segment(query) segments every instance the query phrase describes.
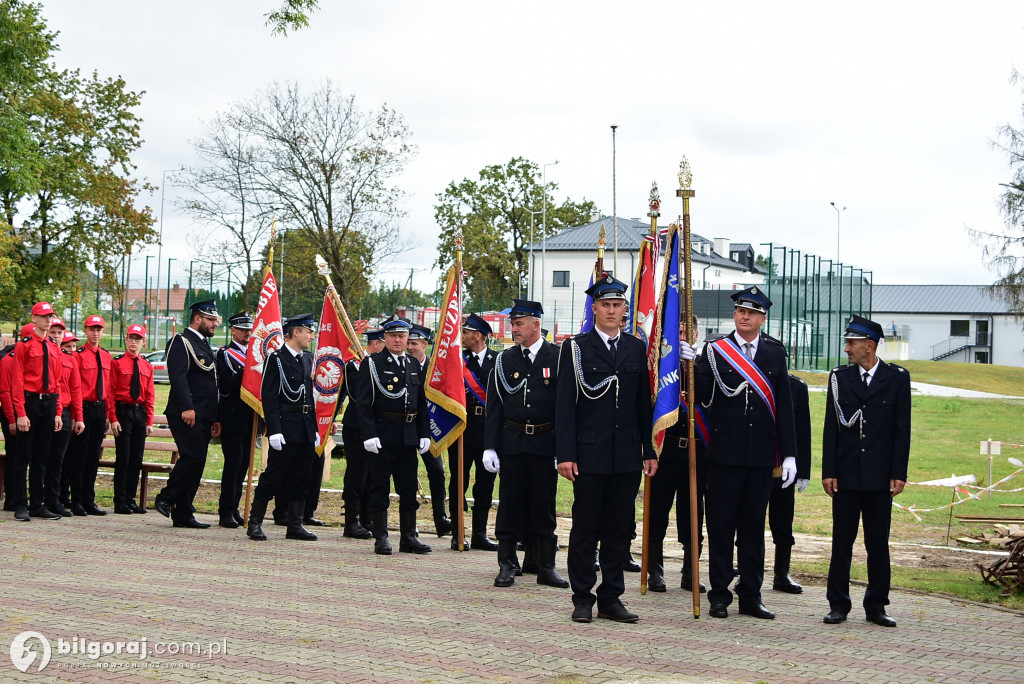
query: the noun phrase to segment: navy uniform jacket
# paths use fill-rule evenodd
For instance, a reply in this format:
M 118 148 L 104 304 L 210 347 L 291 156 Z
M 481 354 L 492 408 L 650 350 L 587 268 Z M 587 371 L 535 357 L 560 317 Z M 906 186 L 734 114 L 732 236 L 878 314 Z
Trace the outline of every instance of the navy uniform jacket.
M 860 367 L 856 365 L 836 368 L 830 373 L 823 438 L 822 478 L 837 478 L 839 489 L 865 491 L 889 490 L 889 479 L 906 481 L 910 449 L 911 427 L 911 403 L 910 374 L 902 367 L 880 361 L 869 387 L 864 387 L 860 377 Z M 839 423 L 836 403 L 848 422 L 859 409 L 864 417 L 845 428 Z M 838 391 L 838 402 L 832 388 L 833 377 Z
M 353 429 L 358 431 L 360 428 L 358 403 L 356 398 L 358 394 L 357 387 L 362 378 L 359 372 L 361 364 L 358 360 L 352 359 L 345 364 L 344 371 L 344 386 L 348 401 L 343 418 L 342 424 L 344 429 Z
M 212 423 L 218 421 L 218 386 L 215 355 L 206 339 L 187 330 L 172 337 L 167 346 L 165 356 L 170 384 L 168 402 L 164 411 L 164 415 L 178 415 L 188 410 L 194 410 L 197 421 Z
M 241 386 L 244 369 L 244 363 L 239 363 L 226 352 L 230 347 L 244 356 L 246 351 L 233 342 L 221 348 L 216 352 L 217 377 L 219 388 L 219 394 L 218 419 L 221 423 L 223 432 L 240 433 L 251 433 L 254 414 L 253 409 L 241 399 Z
M 717 385 L 710 363 L 708 345 L 720 338 L 706 341 L 696 367 L 697 396 L 708 420 L 710 437 L 706 453 L 709 462 L 732 466 L 769 467 L 776 465 L 776 441 L 779 449 L 779 462 L 787 457 L 797 457 L 797 452 L 790 384 L 786 367 L 786 351 L 780 342 L 761 332 L 753 361 L 766 377 L 773 389 L 776 407 L 776 420 L 772 419 L 770 411 L 758 394 L 748 386 L 734 397 L 727 397 Z M 744 380 L 727 361 L 716 354 L 718 372 L 725 385 L 734 391 Z M 737 344 L 743 344 L 735 332 L 730 335 Z
M 465 447 L 479 450 L 484 449 L 485 415 L 486 404 L 481 403 L 467 387 L 466 394 L 467 423 L 464 435 L 464 441 Z M 482 388 L 488 389 L 489 377 L 493 370 L 497 356 L 496 352 L 488 348 L 485 352 L 485 357 L 482 366 L 479 362 L 478 356 L 468 350 L 463 350 L 463 357 L 466 368 L 473 373 Z
M 383 446 L 418 446 L 419 440 L 429 437 L 429 419 L 424 392 L 423 373 L 417 360 L 406 354 L 404 369 L 400 368 L 391 353 L 386 349 L 366 357 L 360 365 L 357 395 L 361 435 L 364 441 L 379 437 Z M 390 398 L 383 393 L 384 389 L 393 395 L 407 390 L 401 398 Z M 404 416 L 416 414 L 408 423 Z M 372 377 L 375 370 L 377 381 Z
M 288 444 L 314 443 L 317 430 L 312 381 L 313 355 L 304 350 L 298 357 L 282 347 L 268 355 L 264 369 L 262 384 L 262 400 L 268 435 L 282 434 Z M 294 411 L 293 407 L 309 407 L 305 413 Z M 282 370 L 286 383 L 282 381 Z
M 521 424 L 541 425 L 555 422 L 558 352 L 558 347 L 544 340 L 531 364 L 523 357 L 521 347 L 517 345 L 503 351 L 500 356 L 503 376 L 498 375 L 497 362 L 488 382 L 484 449 L 494 449 L 501 457 L 525 453 L 555 456 L 555 430 L 546 428 L 529 435 L 520 429 L 504 427 L 506 420 Z M 526 384 L 515 393 L 509 393 L 505 387 L 516 389 L 525 379 Z
M 811 479 L 811 427 L 809 405 L 809 393 L 807 383 L 801 378 L 789 375 L 792 398 L 796 439 L 796 448 L 797 479 Z
M 561 379 L 557 389 L 556 408 L 556 454 L 558 463 L 575 462 L 580 473 L 599 474 L 629 473 L 643 470 L 643 460 L 656 458 L 651 441 L 652 415 L 650 379 L 646 361 L 646 347 L 638 338 L 620 332 L 614 365 L 610 351 L 595 329 L 575 337 L 561 345 L 558 368 Z M 579 384 L 573 360 L 575 346 L 579 348 L 583 380 L 592 387 L 611 376 L 617 377 L 619 381 L 610 383 L 603 395 L 596 399 L 587 398 Z M 592 397 L 601 391 L 584 390 Z

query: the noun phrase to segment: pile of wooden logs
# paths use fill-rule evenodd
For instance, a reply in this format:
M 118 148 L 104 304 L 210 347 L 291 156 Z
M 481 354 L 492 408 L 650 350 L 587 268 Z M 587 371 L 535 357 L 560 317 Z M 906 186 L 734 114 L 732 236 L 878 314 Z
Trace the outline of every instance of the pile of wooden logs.
M 1018 592 L 1024 593 L 1024 527 L 1016 525 L 995 524 L 994 529 L 996 533 L 990 536 L 986 535 L 989 546 L 1007 548 L 1009 556 L 998 560 L 990 566 L 977 565 L 984 581 L 990 584 L 1004 587 L 1000 595 L 1006 597 Z

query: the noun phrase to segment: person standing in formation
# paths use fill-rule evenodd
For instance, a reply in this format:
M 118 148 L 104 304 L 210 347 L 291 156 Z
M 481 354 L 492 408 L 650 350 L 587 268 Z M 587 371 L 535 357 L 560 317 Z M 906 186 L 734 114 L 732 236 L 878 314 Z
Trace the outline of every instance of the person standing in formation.
M 71 517 L 73 513 L 60 502 L 60 495 L 63 476 L 65 455 L 72 435 L 79 434 L 84 430 L 80 374 L 77 357 L 74 353 L 77 337 L 72 333 L 66 331 L 63 321 L 55 316 L 50 329 L 50 337 L 61 349 L 60 399 L 58 409 L 62 425 L 61 430 L 54 435 L 51 447 L 52 453 L 46 476 L 44 502 L 47 509 L 64 517 Z
M 76 515 L 106 515 L 106 511 L 98 507 L 95 500 L 95 482 L 105 433 L 108 426 L 108 413 L 109 387 L 111 380 L 112 358 L 110 353 L 100 345 L 105 324 L 104 319 L 96 314 L 85 318 L 86 343 L 77 351 L 81 378 L 84 429 L 80 434 L 72 435 L 69 447 L 69 462 L 64 465 L 70 492 L 71 510 Z
M 148 332 L 145 326 L 134 324 L 129 326 L 126 336 L 126 353 L 117 357 L 112 364 L 110 394 L 111 400 L 108 405 L 108 415 L 115 440 L 116 456 L 114 478 L 114 496 L 115 514 L 145 514 L 146 510 L 134 501 L 144 457 L 146 437 L 152 433 L 155 399 L 153 368 L 149 361 L 139 356 Z
M 221 443 L 224 460 L 221 481 L 221 492 L 218 507 L 220 527 L 235 529 L 244 523 L 239 507 L 244 480 L 247 473 L 255 412 L 241 397 L 241 388 L 247 350 L 254 319 L 243 310 L 228 319 L 231 341 L 216 351 L 216 363 L 219 398 L 218 407 L 218 418 L 221 425 Z
M 439 538 L 450 533 L 453 528 L 451 519 L 446 516 L 445 498 L 447 493 L 443 461 L 428 451 L 423 451 L 421 457 L 427 476 L 429 490 L 436 533 Z M 412 324 L 408 333 L 407 354 L 419 365 L 420 377 L 426 383 L 429 360 L 426 354 L 426 348 L 431 342 L 432 330 L 423 326 Z

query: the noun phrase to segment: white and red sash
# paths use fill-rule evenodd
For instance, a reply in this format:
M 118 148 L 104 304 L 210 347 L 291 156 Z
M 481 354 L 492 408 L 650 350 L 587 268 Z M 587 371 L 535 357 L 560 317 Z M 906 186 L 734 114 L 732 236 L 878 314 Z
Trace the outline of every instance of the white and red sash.
M 776 406 L 773 388 L 764 373 L 747 357 L 733 340 L 730 335 L 710 343 L 713 352 L 725 359 L 733 369 L 737 371 L 740 375 L 762 400 L 768 409 L 774 424 L 776 420 Z M 722 386 L 723 391 L 730 392 L 736 392 Z M 716 379 L 721 385 L 721 381 L 716 372 Z

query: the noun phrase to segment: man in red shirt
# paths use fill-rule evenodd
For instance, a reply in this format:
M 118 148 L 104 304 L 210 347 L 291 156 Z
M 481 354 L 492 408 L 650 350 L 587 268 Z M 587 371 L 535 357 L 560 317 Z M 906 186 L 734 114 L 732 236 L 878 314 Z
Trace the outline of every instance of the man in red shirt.
M 18 433 L 18 445 L 12 470 L 15 519 L 28 522 L 32 516 L 47 519 L 60 519 L 59 515 L 47 509 L 44 504 L 44 487 L 45 473 L 50 457 L 54 432 L 61 429 L 61 419 L 57 412 L 59 397 L 59 380 L 61 371 L 60 350 L 47 335 L 55 312 L 48 302 L 39 302 L 32 307 L 33 334 L 28 341 L 16 346 L 11 385 Z M 26 496 L 26 470 L 29 470 L 29 488 Z
M 15 458 L 17 432 L 15 411 L 12 397 L 11 378 L 14 359 L 15 345 L 10 345 L 0 352 L 0 408 L 4 417 L 0 421 L 5 439 L 7 457 L 4 462 L 4 502 L 3 511 L 15 511 L 14 499 L 10 492 L 13 481 L 12 468 Z M 32 324 L 26 324 L 22 329 L 15 343 L 25 339 L 29 339 L 36 327 Z
M 71 511 L 76 515 L 106 515 L 106 511 L 98 507 L 95 502 L 95 481 L 102 448 L 102 443 L 107 427 L 107 400 L 113 401 L 108 389 L 110 385 L 112 359 L 110 353 L 100 346 L 105 323 L 101 316 L 91 315 L 85 319 L 86 344 L 77 350 L 81 380 L 84 430 L 80 434 L 72 435 L 67 462 L 65 466 L 69 481 L 71 498 Z
M 146 326 L 134 324 L 128 328 L 126 336 L 126 353 L 114 359 L 112 367 L 110 393 L 114 400 L 108 404 L 108 417 L 115 440 L 116 452 L 114 479 L 114 494 L 115 514 L 147 513 L 145 509 L 136 504 L 135 495 L 143 460 L 146 438 L 152 431 L 154 408 L 154 388 L 153 369 L 148 360 L 139 356 L 146 337 Z
M 74 352 L 77 337 L 72 333 L 66 332 L 64 323 L 60 318 L 54 317 L 49 332 L 50 339 L 61 348 L 60 396 L 58 401 L 57 414 L 61 419 L 61 429 L 55 433 L 51 446 L 51 456 L 45 473 L 44 492 L 44 501 L 47 509 L 63 517 L 71 517 L 72 513 L 63 506 L 59 499 L 64 457 L 72 433 L 78 434 L 83 430 L 80 376 L 77 358 Z

